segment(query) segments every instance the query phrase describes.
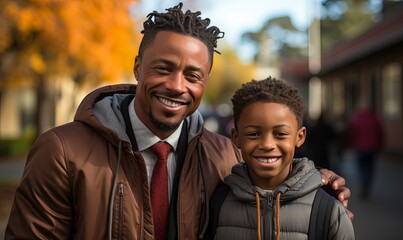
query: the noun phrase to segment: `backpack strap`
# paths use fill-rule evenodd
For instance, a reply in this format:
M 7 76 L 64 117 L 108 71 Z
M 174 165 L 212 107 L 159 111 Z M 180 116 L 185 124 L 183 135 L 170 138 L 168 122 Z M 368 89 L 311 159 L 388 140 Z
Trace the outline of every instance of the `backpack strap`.
M 215 190 L 210 201 L 210 215 L 209 226 L 207 231 L 208 237 L 208 239 L 214 239 L 214 238 L 218 224 L 218 223 L 221 207 L 230 189 L 226 184 L 221 181 L 220 181 Z
M 335 198 L 326 192 L 322 188 L 318 188 L 316 192 L 312 207 L 310 218 L 309 228 L 308 233 L 308 240 L 315 240 L 328 239 L 328 235 L 329 231 L 330 223 L 331 212 L 335 203 Z

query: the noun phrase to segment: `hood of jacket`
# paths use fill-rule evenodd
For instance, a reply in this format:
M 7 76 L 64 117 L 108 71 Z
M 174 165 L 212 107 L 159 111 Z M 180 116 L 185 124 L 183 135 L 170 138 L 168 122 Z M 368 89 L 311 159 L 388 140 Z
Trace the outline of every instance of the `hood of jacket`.
M 315 190 L 322 185 L 321 176 L 320 172 L 315 169 L 314 163 L 306 158 L 293 159 L 293 169 L 288 178 L 271 193 L 275 196 L 279 193 L 281 194 L 281 202 L 291 201 L 307 194 Z M 243 201 L 256 206 L 256 197 L 255 193 L 258 192 L 264 202 L 268 197 L 268 192 L 252 184 L 248 171 L 248 166 L 244 163 L 233 166 L 231 175 L 225 177 L 225 182 L 230 188 L 234 195 L 241 201 Z
M 84 123 L 97 130 L 107 139 L 116 145 L 122 140 L 128 142 L 130 142 L 129 138 L 126 133 L 126 125 L 120 108 L 122 102 L 127 96 L 132 95 L 135 97 L 136 85 L 132 84 L 119 84 L 117 85 L 106 86 L 95 90 L 86 96 L 78 107 L 74 120 Z M 203 126 L 203 120 L 199 111 L 196 111 L 186 118 L 188 129 L 188 141 L 191 141 L 196 136 L 202 132 Z

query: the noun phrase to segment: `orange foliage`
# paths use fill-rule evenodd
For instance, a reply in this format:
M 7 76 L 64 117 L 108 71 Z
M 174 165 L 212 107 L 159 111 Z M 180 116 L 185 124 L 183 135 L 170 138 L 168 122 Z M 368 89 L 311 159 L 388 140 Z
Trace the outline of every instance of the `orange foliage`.
M 240 87 L 242 83 L 252 80 L 253 72 L 255 68 L 252 64 L 247 63 L 243 63 L 239 58 L 234 49 L 227 46 L 220 50 L 222 54 L 220 55 L 216 54 L 214 58 L 214 63 L 210 77 L 206 86 L 204 97 L 204 101 L 210 104 L 216 105 L 222 103 L 229 103 L 232 96 L 236 89 Z
M 25 0 L 23 1 L 0 1 L 0 88 L 14 83 L 19 84 L 25 81 L 33 82 L 39 78 L 48 79 L 52 76 L 71 76 L 77 81 L 90 81 L 94 82 L 107 81 L 115 82 L 131 75 L 133 60 L 140 36 L 135 34 L 135 25 L 129 11 L 130 6 L 136 0 L 88 0 L 84 1 L 74 0 Z

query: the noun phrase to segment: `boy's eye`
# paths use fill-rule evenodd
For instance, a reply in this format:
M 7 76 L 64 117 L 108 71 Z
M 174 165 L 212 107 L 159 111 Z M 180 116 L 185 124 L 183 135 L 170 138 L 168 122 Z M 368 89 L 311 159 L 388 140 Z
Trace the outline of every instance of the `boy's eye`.
M 252 137 L 256 137 L 260 136 L 259 132 L 249 132 L 245 134 L 245 136 Z
M 275 135 L 276 136 L 280 138 L 283 138 L 287 136 L 288 134 L 285 132 L 276 132 Z

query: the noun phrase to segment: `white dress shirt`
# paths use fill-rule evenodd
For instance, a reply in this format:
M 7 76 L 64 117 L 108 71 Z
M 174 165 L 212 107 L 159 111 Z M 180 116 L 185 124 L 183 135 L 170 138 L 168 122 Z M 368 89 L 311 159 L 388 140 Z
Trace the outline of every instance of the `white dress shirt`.
M 153 134 L 142 122 L 138 117 L 135 111 L 134 106 L 134 98 L 129 105 L 129 115 L 130 119 L 136 139 L 139 151 L 144 158 L 147 171 L 148 181 L 149 186 L 150 186 L 153 170 L 157 160 L 157 158 L 150 148 L 151 146 L 160 141 L 164 141 L 168 143 L 172 146 L 173 150 L 168 155 L 167 165 L 168 173 L 168 185 L 169 201 L 171 198 L 172 188 L 175 175 L 176 167 L 176 163 L 177 163 L 175 154 L 177 147 L 182 127 L 183 120 L 180 125 L 175 132 L 165 139 L 161 139 Z

